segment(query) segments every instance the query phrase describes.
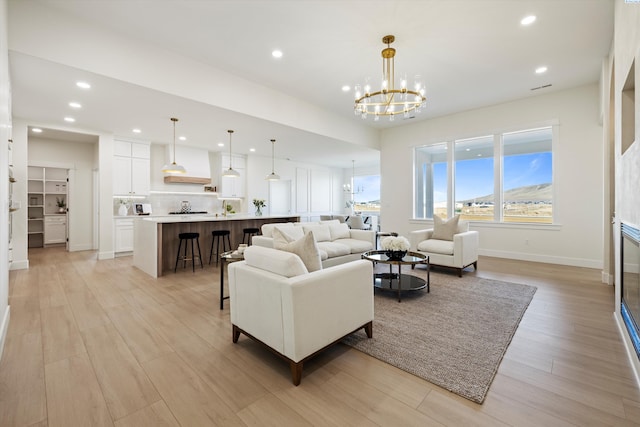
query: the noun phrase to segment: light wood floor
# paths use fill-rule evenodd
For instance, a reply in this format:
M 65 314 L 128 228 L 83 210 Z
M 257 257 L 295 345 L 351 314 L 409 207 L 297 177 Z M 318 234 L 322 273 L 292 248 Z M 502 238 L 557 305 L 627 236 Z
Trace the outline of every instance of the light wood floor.
M 333 347 L 305 365 L 301 386 L 292 386 L 287 364 L 243 336 L 235 346 L 231 341 L 228 300 L 223 311 L 218 310 L 219 269 L 210 266 L 193 274 L 189 269 L 155 280 L 131 266 L 131 256 L 98 262 L 93 252 L 68 253 L 58 248 L 30 250 L 30 270 L 10 272 L 11 322 L 0 367 L 0 426 L 169 426 L 248 425 L 298 426 L 313 425 L 357 426 L 500 425 L 535 426 L 640 425 L 640 392 L 613 320 L 613 288 L 599 283 L 600 271 L 481 257 L 477 276 L 537 285 L 538 289 L 501 364 L 483 405 L 475 404 L 341 344 Z

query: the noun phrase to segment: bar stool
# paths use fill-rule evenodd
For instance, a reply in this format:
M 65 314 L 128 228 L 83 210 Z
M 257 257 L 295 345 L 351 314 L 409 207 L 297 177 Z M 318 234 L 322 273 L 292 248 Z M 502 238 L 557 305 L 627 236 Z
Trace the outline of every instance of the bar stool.
M 219 258 L 220 252 L 220 247 L 221 243 L 223 252 L 230 251 L 231 249 L 230 234 L 230 230 L 213 230 L 212 233 L 212 241 L 209 260 L 210 265 L 214 251 L 214 243 L 216 247 L 216 265 L 218 265 Z M 228 250 L 226 247 L 228 244 Z
M 258 234 L 259 232 L 259 228 L 244 228 L 243 231 L 243 236 L 242 243 L 244 244 L 246 238 L 246 243 L 247 245 L 251 245 L 251 237 Z
M 177 270 L 178 263 L 181 259 L 183 262 L 183 268 L 186 267 L 186 261 L 191 260 L 192 262 L 192 269 L 195 273 L 195 258 L 197 257 L 199 259 L 202 269 L 203 267 L 200 248 L 199 243 L 199 233 L 195 232 L 188 232 L 186 233 L 180 233 L 178 237 L 180 240 L 175 263 L 174 272 L 178 271 Z M 180 257 L 180 250 L 182 246 L 183 241 L 185 242 L 184 251 L 184 255 Z M 191 244 L 191 259 L 187 256 L 188 251 L 188 247 L 189 241 Z M 198 251 L 198 255 L 195 255 L 194 250 L 194 239 L 197 245 Z

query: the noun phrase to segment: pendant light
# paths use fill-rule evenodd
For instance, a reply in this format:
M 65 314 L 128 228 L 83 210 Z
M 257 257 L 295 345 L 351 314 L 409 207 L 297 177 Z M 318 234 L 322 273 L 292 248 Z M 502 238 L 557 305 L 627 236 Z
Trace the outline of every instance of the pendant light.
M 276 181 L 280 180 L 280 176 L 274 173 L 274 153 L 275 139 L 271 139 L 272 147 L 272 173 L 268 175 L 267 175 L 265 179 L 269 181 Z
M 184 167 L 176 163 L 175 158 L 175 126 L 178 119 L 176 118 L 169 119 L 173 122 L 173 161 L 171 164 L 167 163 L 162 168 L 162 173 L 176 173 L 183 174 L 187 172 Z
M 229 169 L 224 171 L 222 175 L 224 177 L 228 177 L 233 178 L 238 177 L 240 176 L 239 172 L 233 169 L 232 166 L 232 134 L 235 132 L 232 130 L 228 130 L 229 136 Z

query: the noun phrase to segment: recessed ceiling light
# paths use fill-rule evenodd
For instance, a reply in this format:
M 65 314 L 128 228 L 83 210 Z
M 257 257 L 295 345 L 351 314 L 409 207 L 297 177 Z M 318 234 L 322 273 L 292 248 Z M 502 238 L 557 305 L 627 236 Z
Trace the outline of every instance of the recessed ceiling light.
M 283 56 L 283 52 L 280 50 L 273 50 L 272 52 L 272 56 L 275 58 L 281 58 Z
M 535 15 L 530 15 L 525 17 L 520 21 L 521 25 L 525 26 L 530 25 L 537 20 Z
M 43 131 L 42 129 L 38 128 L 32 128 L 32 132 L 37 133 L 42 133 Z
M 179 136 L 179 137 L 178 139 L 182 141 L 186 141 L 187 138 L 184 136 Z
M 132 132 L 137 134 L 141 133 L 141 130 L 137 128 L 134 128 L 132 131 Z
M 90 89 L 91 87 L 92 86 L 88 83 L 83 81 L 79 81 L 75 84 L 79 87 L 83 89 Z
M 349 89 L 351 89 L 349 85 L 344 85 L 343 87 L 342 85 L 342 90 L 343 92 L 347 92 L 351 90 Z
M 71 108 L 78 109 L 82 108 L 82 105 L 80 103 L 76 102 L 71 102 L 68 104 Z
M 75 118 L 71 117 L 66 117 L 65 116 L 64 121 L 72 123 L 75 122 Z
M 537 68 L 536 67 L 535 73 L 537 74 L 541 74 L 546 72 L 547 71 L 547 67 L 545 66 L 541 66 Z
M 224 147 L 224 143 L 221 143 L 221 142 L 217 144 L 219 147 Z
M 249 150 L 250 152 L 254 152 L 257 150 L 254 148 L 250 148 Z

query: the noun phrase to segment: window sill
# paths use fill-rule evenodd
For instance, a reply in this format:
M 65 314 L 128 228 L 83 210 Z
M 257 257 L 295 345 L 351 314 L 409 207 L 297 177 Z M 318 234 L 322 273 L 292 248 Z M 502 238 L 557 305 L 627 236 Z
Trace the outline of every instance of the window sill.
M 525 229 L 536 230 L 559 231 L 563 228 L 561 224 L 526 223 L 508 222 L 481 221 L 469 221 L 470 229 Z M 408 221 L 411 224 L 420 224 L 426 226 L 433 227 L 433 219 L 412 219 Z

